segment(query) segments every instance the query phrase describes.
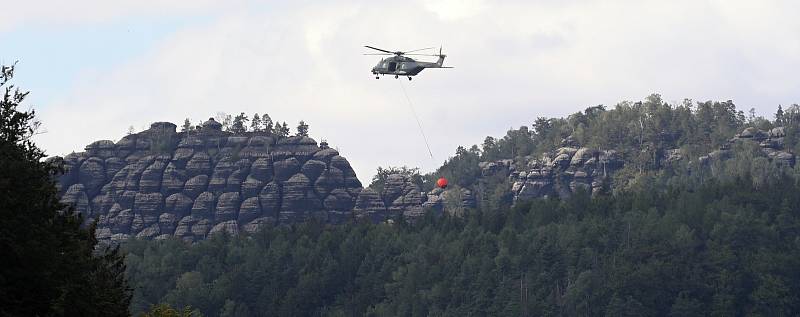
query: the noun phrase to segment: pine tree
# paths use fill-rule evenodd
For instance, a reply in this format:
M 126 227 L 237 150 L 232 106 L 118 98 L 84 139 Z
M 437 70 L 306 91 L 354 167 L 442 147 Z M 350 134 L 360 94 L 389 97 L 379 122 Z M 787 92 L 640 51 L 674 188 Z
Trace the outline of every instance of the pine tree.
M 94 255 L 97 242 L 94 237 L 94 225 L 87 230 L 81 228 L 82 218 L 60 203 L 53 178 L 64 170 L 59 159 L 44 161 L 45 153 L 35 145 L 31 139 L 39 125 L 33 110 L 22 112 L 16 109 L 27 95 L 8 83 L 13 76 L 14 67 L 3 66 L 0 75 L 0 87 L 6 88 L 0 106 L 0 211 L 0 254 L 4 258 L 0 262 L 0 316 L 48 316 L 55 315 L 78 316 L 127 316 L 131 296 L 124 275 L 125 267 L 122 256 L 115 249 Z
M 274 134 L 274 131 L 273 122 L 269 115 L 265 113 L 263 115 L 261 120 L 264 127 L 264 131 L 268 133 L 269 134 Z
M 247 132 L 247 130 L 246 125 L 249 120 L 247 116 L 246 116 L 244 112 L 242 112 L 233 119 L 233 121 L 231 125 L 230 132 L 234 133 L 239 134 Z
M 298 125 L 297 128 L 297 136 L 308 136 L 308 133 L 309 127 L 305 122 L 301 120 Z
M 784 112 L 781 105 L 779 105 L 777 111 L 775 115 L 775 121 L 776 125 L 781 126 L 785 125 L 784 124 Z
M 187 132 L 191 130 L 192 129 L 192 125 L 189 119 L 190 118 L 186 118 L 183 125 L 182 126 L 181 132 Z
M 252 118 L 251 125 L 251 131 L 254 132 L 261 132 L 262 130 L 262 122 L 261 117 L 257 114 L 259 113 L 255 113 Z
M 283 138 L 288 137 L 290 131 L 286 122 L 282 122 L 284 123 L 276 123 L 275 128 L 275 132 L 274 134 L 279 138 Z

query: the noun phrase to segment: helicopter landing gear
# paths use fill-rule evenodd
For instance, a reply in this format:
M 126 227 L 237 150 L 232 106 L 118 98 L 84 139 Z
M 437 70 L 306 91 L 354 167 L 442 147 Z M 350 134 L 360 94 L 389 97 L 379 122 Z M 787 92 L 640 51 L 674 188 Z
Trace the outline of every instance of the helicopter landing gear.
M 412 79 L 412 77 L 409 76 L 408 79 L 410 82 Z
M 395 75 L 396 80 L 399 76 L 400 75 Z
M 374 78 L 379 79 L 380 77 L 376 75 L 376 77 Z

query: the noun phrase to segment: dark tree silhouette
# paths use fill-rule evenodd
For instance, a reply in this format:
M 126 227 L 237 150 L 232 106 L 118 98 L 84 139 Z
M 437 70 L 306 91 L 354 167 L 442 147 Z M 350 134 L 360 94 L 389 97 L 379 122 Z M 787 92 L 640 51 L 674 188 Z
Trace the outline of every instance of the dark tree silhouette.
M 127 316 L 130 294 L 124 275 L 125 266 L 118 250 L 100 247 L 95 251 L 94 225 L 85 230 L 81 228 L 82 218 L 60 203 L 53 180 L 62 170 L 59 159 L 43 161 L 45 154 L 31 140 L 39 125 L 33 110 L 20 112 L 17 108 L 29 93 L 20 91 L 10 84 L 14 71 L 14 66 L 3 66 L 0 75 L 0 86 L 5 90 L 0 106 L 0 220 L 0 316 Z

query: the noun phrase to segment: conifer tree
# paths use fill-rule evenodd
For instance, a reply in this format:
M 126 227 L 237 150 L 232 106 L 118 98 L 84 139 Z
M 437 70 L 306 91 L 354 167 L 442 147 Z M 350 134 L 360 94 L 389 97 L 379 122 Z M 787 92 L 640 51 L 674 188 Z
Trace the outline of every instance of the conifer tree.
M 262 126 L 262 122 L 261 117 L 257 114 L 259 113 L 255 113 L 252 118 L 251 125 L 251 131 L 254 132 L 261 132 L 263 128 Z
M 264 131 L 268 133 L 269 134 L 274 134 L 274 131 L 273 122 L 269 115 L 266 113 L 264 113 L 261 120 L 264 127 Z
M 230 132 L 236 133 L 239 134 L 247 132 L 247 130 L 246 125 L 249 120 L 247 116 L 246 116 L 244 112 L 242 112 L 234 118 L 232 123 L 231 125 Z
M 44 161 L 45 153 L 34 144 L 31 138 L 36 132 L 39 125 L 33 110 L 25 112 L 16 109 L 29 93 L 21 92 L 8 82 L 13 76 L 14 66 L 2 66 L 0 74 L 0 86 L 5 92 L 0 104 L 0 194 L 0 275 L 0 316 L 127 316 L 131 295 L 124 276 L 125 268 L 123 258 L 117 249 L 98 248 L 93 225 L 86 229 L 81 228 L 82 217 L 60 203 L 53 178 L 64 170 L 59 159 Z
M 309 127 L 305 122 L 301 120 L 298 125 L 297 128 L 297 136 L 308 136 L 308 131 Z
M 192 129 L 192 125 L 189 119 L 190 118 L 186 118 L 183 125 L 182 126 L 181 132 L 187 132 L 191 130 Z

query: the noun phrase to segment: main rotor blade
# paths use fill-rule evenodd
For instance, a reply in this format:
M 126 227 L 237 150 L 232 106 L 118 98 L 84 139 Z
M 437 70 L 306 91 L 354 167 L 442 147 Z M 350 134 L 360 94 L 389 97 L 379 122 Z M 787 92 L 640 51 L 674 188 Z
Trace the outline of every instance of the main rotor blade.
M 366 46 L 364 47 L 372 49 L 387 53 L 393 54 L 395 53 L 387 50 L 381 49 L 374 47 L 370 46 Z
M 377 55 L 386 56 L 393 55 L 395 54 L 383 53 L 366 53 L 361 55 Z
M 436 47 L 429 47 L 427 48 L 416 49 L 414 50 L 406 51 L 403 53 L 408 53 L 418 51 L 429 49 L 433 49 Z
M 441 55 L 429 54 L 403 54 L 405 55 L 422 56 L 433 56 L 437 57 Z

